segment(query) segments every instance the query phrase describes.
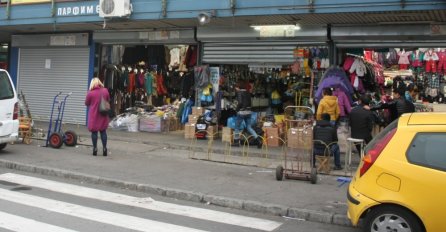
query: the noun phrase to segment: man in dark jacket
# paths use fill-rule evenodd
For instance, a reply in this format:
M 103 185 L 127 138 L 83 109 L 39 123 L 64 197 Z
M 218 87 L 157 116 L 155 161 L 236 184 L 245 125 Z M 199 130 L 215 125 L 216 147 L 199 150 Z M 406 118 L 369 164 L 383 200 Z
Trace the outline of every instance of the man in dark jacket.
M 382 104 L 371 108 L 371 110 L 388 109 L 389 109 L 391 113 L 390 118 L 390 122 L 394 121 L 394 120 L 399 118 L 402 114 L 415 112 L 415 108 L 414 104 L 406 99 L 405 96 L 406 86 L 405 88 L 404 82 L 400 84 L 394 85 L 393 90 L 393 101 L 385 103 Z
M 359 101 L 359 105 L 352 109 L 351 114 L 350 112 L 349 118 L 351 129 L 351 137 L 357 139 L 363 139 L 366 144 L 371 141 L 372 137 L 372 133 L 374 120 L 374 115 L 372 111 L 370 111 L 370 107 L 369 105 L 372 98 L 368 95 L 362 95 Z M 360 151 L 360 144 L 357 144 L 356 147 L 359 153 Z
M 326 113 L 321 114 L 322 120 L 317 121 L 315 127 L 314 125 L 313 134 L 314 145 L 313 154 L 313 165 L 315 164 L 315 160 L 314 156 L 324 154 L 326 151 L 327 146 L 329 146 L 330 154 L 334 156 L 334 161 L 335 165 L 334 170 L 341 170 L 342 168 L 340 161 L 340 152 L 338 143 L 337 131 L 330 123 L 330 114 Z
M 233 146 L 239 146 L 240 142 L 240 134 L 242 129 L 241 127 L 243 120 L 247 130 L 250 134 L 257 142 L 257 147 L 260 148 L 262 147 L 262 140 L 255 131 L 252 127 L 251 116 L 251 95 L 246 89 L 246 84 L 243 82 L 239 82 L 236 87 L 237 107 L 236 109 L 237 113 L 236 125 L 234 131 L 234 141 Z

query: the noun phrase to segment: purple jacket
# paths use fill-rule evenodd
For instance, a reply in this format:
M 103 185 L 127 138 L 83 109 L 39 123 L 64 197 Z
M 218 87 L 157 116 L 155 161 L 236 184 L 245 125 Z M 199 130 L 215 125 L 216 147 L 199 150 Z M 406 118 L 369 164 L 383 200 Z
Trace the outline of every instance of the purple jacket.
M 333 95 L 338 97 L 338 103 L 340 110 L 340 117 L 343 117 L 348 115 L 351 111 L 351 104 L 349 99 L 345 93 L 341 90 L 337 88 L 333 91 Z
M 99 87 L 101 88 L 96 88 L 88 92 L 85 100 L 85 104 L 88 108 L 89 109 L 88 114 L 88 127 L 89 131 L 94 132 L 106 130 L 108 128 L 109 120 L 109 116 L 107 115 L 103 115 L 99 113 L 99 106 L 101 99 L 102 95 L 105 99 L 105 100 L 110 101 L 110 97 L 107 89 L 105 88 Z

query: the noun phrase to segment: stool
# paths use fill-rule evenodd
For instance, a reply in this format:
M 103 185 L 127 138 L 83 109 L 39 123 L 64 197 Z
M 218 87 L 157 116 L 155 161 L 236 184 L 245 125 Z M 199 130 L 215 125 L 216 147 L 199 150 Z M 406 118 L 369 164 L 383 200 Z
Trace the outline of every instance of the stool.
M 360 145 L 360 153 L 361 159 L 364 155 L 364 146 L 365 144 L 363 139 L 349 138 L 347 138 L 348 146 L 345 159 L 345 167 L 344 167 L 346 175 L 348 171 L 350 171 L 351 167 L 352 149 L 353 145 L 361 144 Z

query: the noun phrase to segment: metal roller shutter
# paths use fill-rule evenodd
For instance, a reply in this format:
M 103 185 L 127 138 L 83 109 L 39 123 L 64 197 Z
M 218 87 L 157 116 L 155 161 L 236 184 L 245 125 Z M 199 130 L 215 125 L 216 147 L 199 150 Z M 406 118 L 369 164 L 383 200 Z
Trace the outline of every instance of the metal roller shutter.
M 293 51 L 298 46 L 310 46 L 310 44 L 294 41 L 252 41 L 248 42 L 205 42 L 203 46 L 203 63 L 212 64 L 252 64 L 256 63 L 265 64 L 290 64 L 294 62 L 294 56 Z M 310 43 L 313 45 L 324 45 L 324 43 Z
M 71 92 L 73 93 L 67 100 L 64 115 L 64 122 L 86 125 L 86 109 L 84 102 L 88 86 L 89 54 L 89 47 L 83 48 L 24 48 L 20 49 L 19 67 L 18 76 L 18 89 L 23 91 L 25 95 L 33 117 L 37 120 L 48 121 L 51 113 L 51 109 L 54 96 L 60 91 L 64 94 Z M 46 61 L 50 61 L 50 68 L 46 67 Z

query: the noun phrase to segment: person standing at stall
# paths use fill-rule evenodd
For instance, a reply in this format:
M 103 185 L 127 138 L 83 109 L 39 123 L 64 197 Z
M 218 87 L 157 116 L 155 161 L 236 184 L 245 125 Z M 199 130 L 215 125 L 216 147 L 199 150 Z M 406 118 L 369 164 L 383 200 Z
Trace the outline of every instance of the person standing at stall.
M 324 89 L 323 90 L 323 97 L 320 101 L 317 110 L 316 116 L 316 120 L 322 120 L 322 114 L 326 113 L 330 115 L 330 125 L 335 126 L 338 119 L 340 115 L 340 109 L 338 104 L 338 100 L 336 96 L 333 96 L 331 88 L 326 88 Z
M 88 93 L 85 100 L 85 104 L 88 108 L 88 129 L 91 133 L 92 142 L 93 146 L 93 156 L 97 156 L 97 146 L 98 132 L 100 133 L 103 150 L 103 156 L 107 156 L 107 135 L 106 131 L 108 127 L 109 122 L 109 118 L 108 114 L 102 114 L 99 110 L 102 99 L 108 102 L 110 101 L 109 91 L 106 89 L 98 77 L 94 77 L 91 81 Z

